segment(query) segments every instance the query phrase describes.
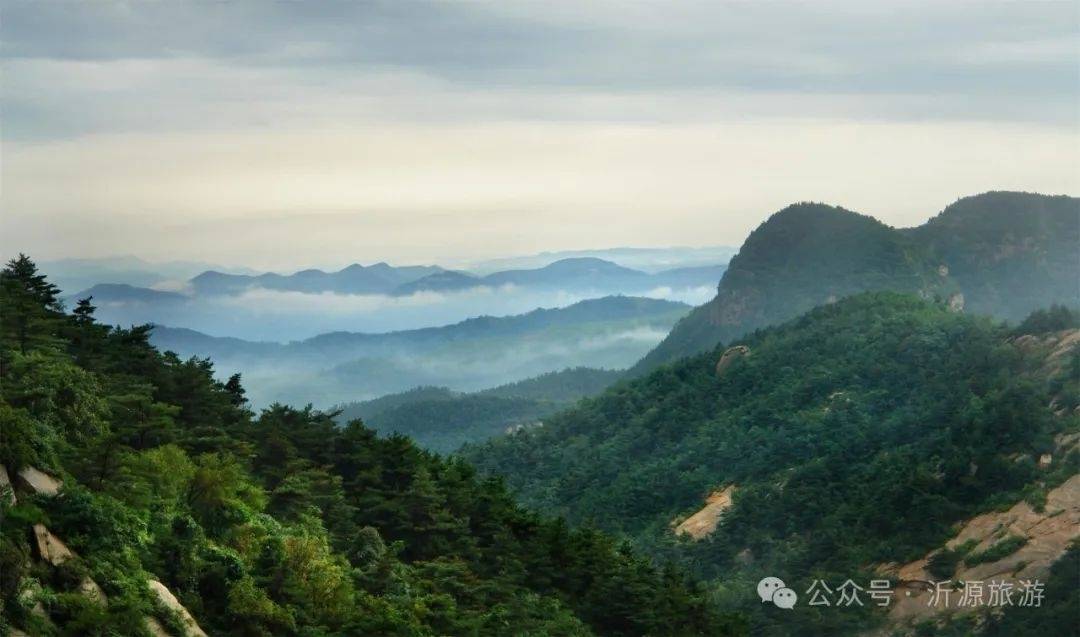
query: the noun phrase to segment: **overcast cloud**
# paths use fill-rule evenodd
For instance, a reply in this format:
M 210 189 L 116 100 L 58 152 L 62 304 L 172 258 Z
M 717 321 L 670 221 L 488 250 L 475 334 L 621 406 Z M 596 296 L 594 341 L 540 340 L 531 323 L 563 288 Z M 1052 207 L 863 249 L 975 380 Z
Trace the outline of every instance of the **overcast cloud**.
M 22 250 L 47 258 L 131 253 L 150 258 L 200 258 L 274 269 L 388 259 L 396 263 L 622 245 L 737 244 L 766 215 L 791 201 L 811 199 L 846 205 L 898 225 L 915 225 L 961 196 L 993 188 L 1078 193 L 1079 4 L 1061 3 L 615 3 L 223 2 L 8 2 L 0 10 L 3 62 L 3 252 Z

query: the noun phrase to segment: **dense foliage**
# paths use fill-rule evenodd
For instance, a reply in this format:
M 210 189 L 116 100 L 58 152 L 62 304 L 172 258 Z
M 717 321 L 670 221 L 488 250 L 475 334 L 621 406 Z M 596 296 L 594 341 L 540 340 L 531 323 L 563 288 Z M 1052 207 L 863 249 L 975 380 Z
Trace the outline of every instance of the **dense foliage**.
M 163 582 L 211 634 L 260 635 L 589 635 L 731 634 L 739 622 L 716 614 L 699 586 L 671 568 L 660 569 L 608 535 L 537 515 L 517 506 L 498 481 L 479 479 L 468 464 L 431 455 L 400 435 L 382 439 L 356 419 L 340 428 L 329 414 L 275 405 L 257 415 L 247 409 L 239 377 L 215 382 L 210 361 L 160 353 L 148 344 L 149 328 L 114 329 L 95 323 L 89 298 L 67 315 L 58 304 L 55 290 L 24 256 L 0 273 L 2 288 L 0 460 L 11 475 L 28 466 L 61 476 L 64 486 L 56 498 L 20 490 L 17 504 L 0 503 L 0 634 L 14 626 L 36 635 L 146 635 L 145 617 L 154 616 L 175 635 L 182 630 L 175 614 L 154 603 L 146 585 L 150 576 Z M 79 555 L 56 568 L 36 557 L 30 525 L 42 523 Z M 77 591 L 89 576 L 108 597 L 104 605 Z
M 548 372 L 532 378 L 499 386 L 479 392 L 484 395 L 517 398 L 525 398 L 562 403 L 570 403 L 582 398 L 599 394 L 620 379 L 624 373 L 620 370 L 598 369 L 583 367 L 576 367 L 553 372 Z
M 430 398 L 401 404 L 364 419 L 365 423 L 379 432 L 405 435 L 416 441 L 419 446 L 441 453 L 453 452 L 467 442 L 479 442 L 521 427 L 535 426 L 541 419 L 552 414 L 566 404 L 524 398 L 495 396 L 479 394 L 463 394 L 442 398 Z M 351 419 L 355 409 L 347 407 L 341 416 Z
M 811 621 L 823 632 L 872 621 L 868 611 L 823 613 L 807 606 L 779 616 L 758 604 L 753 587 L 762 576 L 779 575 L 804 590 L 813 579 L 870 578 L 870 565 L 919 558 L 951 537 L 953 523 L 995 505 L 1014 502 L 1039 485 L 1042 490 L 1076 473 L 1079 460 L 1075 451 L 1047 475 L 1031 459 L 1053 447 L 1052 435 L 1077 424 L 1076 416 L 1056 418 L 1049 409 L 1051 384 L 1010 340 L 1008 327 L 948 311 L 943 305 L 893 293 L 867 293 L 821 307 L 781 327 L 756 332 L 742 341 L 751 351 L 718 374 L 716 365 L 722 349 L 662 367 L 645 378 L 622 384 L 546 421 L 545 426 L 465 450 L 465 455 L 484 470 L 505 475 L 524 501 L 541 509 L 629 535 L 654 554 L 680 558 L 714 581 L 726 607 L 751 610 L 758 630 L 794 634 Z M 715 532 L 700 543 L 674 539 L 670 524 L 701 507 L 705 494 L 734 483 L 734 503 Z M 1080 383 L 1080 367 L 1070 372 L 1069 384 Z
M 1031 334 L 1043 334 L 1068 329 L 1074 329 L 1080 327 L 1080 311 L 1056 304 L 1047 309 L 1040 309 L 1033 312 L 1020 323 L 1013 332 L 1018 335 Z

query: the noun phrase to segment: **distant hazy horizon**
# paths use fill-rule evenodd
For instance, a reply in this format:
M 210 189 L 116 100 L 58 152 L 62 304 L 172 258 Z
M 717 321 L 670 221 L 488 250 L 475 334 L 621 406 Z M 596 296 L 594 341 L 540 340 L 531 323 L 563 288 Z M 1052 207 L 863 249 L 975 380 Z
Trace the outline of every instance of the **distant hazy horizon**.
M 426 263 L 617 246 L 736 245 L 767 216 L 794 201 L 821 201 L 874 216 L 893 226 L 916 226 L 960 197 L 995 189 L 1079 194 L 1080 61 L 1076 3 L 769 3 L 339 3 L 225 3 L 6 3 L 3 9 L 3 253 L 26 252 L 38 260 L 128 254 L 163 260 L 194 260 L 282 270 L 356 262 Z

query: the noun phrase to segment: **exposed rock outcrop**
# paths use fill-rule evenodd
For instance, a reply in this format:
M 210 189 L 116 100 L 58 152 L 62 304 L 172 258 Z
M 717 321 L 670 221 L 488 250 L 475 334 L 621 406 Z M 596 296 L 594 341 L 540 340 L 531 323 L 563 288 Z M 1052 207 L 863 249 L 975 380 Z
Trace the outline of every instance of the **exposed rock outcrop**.
M 735 485 L 730 485 L 719 491 L 715 491 L 708 496 L 704 507 L 677 525 L 674 530 L 676 535 L 687 535 L 695 540 L 699 540 L 711 534 L 716 528 L 723 514 L 732 504 L 732 497 L 735 489 Z
M 965 302 L 964 295 L 958 292 L 951 295 L 948 299 L 948 308 L 950 311 L 958 313 L 964 311 Z
M 33 524 L 33 530 L 36 547 L 40 559 L 55 567 L 60 566 L 77 556 L 65 543 L 47 529 L 44 524 Z M 108 599 L 102 588 L 90 576 L 85 576 L 78 585 L 77 591 L 85 597 L 102 605 L 107 604 Z
M 1080 535 L 1080 475 L 1076 475 L 1048 493 L 1043 513 L 1036 512 L 1025 502 L 1018 503 L 1007 511 L 983 514 L 968 521 L 954 538 L 945 545 L 950 549 L 975 544 L 968 554 L 980 553 L 1009 536 L 1021 537 L 1027 542 L 1014 552 L 997 560 L 968 566 L 962 562 L 949 579 L 953 581 L 1010 582 L 1018 591 L 1022 580 L 1032 581 L 1041 578 L 1044 583 L 1051 565 L 1066 552 L 1071 541 Z M 979 607 L 933 606 L 928 604 L 930 592 L 927 582 L 947 579 L 933 576 L 927 569 L 932 553 L 919 560 L 902 566 L 883 567 L 880 571 L 900 579 L 899 590 L 904 590 L 905 594 L 897 595 L 890 609 L 889 617 L 891 628 L 911 627 L 915 623 L 946 613 L 974 612 Z
M 53 534 L 42 524 L 38 523 L 33 525 L 33 530 L 38 554 L 41 559 L 53 566 L 60 566 L 65 562 L 75 557 L 75 555 L 60 539 Z
M 33 467 L 24 467 L 18 471 L 18 477 L 21 485 L 35 493 L 50 496 L 56 496 L 62 486 L 62 481 Z
M 742 345 L 731 347 L 724 351 L 716 365 L 716 373 L 718 377 L 723 375 L 730 366 L 737 360 L 750 355 L 750 351 L 749 347 Z
M 163 605 L 180 615 L 189 636 L 200 637 L 207 637 L 206 633 L 203 631 L 194 618 L 163 583 L 150 578 L 147 583 L 150 590 Z

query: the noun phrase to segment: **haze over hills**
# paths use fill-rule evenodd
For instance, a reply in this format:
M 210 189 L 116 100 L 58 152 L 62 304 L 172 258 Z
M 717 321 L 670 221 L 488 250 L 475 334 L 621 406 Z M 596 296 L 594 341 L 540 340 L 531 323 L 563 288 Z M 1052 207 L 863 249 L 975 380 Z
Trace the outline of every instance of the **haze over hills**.
M 685 317 L 665 340 L 633 368 L 632 374 L 641 374 L 680 357 L 692 355 L 765 326 L 786 320 L 814 307 L 863 290 L 889 290 L 914 292 L 927 297 L 961 295 L 963 303 L 972 311 L 1015 320 L 1040 307 L 1056 303 L 1080 305 L 1080 257 L 1080 199 L 1027 193 L 991 192 L 962 199 L 920 227 L 897 231 L 867 216 L 823 204 L 794 204 L 771 216 L 749 236 L 720 279 L 717 296 Z
M 148 287 L 173 284 L 187 280 L 200 273 L 209 270 L 227 271 L 239 274 L 255 274 L 254 270 L 241 267 L 230 267 L 198 261 L 149 261 L 132 256 L 119 256 L 102 258 L 72 258 L 41 262 L 40 266 L 49 273 L 51 281 L 66 293 L 82 290 L 101 283 L 122 284 L 138 287 Z
M 173 351 L 183 356 L 210 357 L 222 374 L 242 371 L 253 403 L 261 406 L 273 401 L 316 404 L 324 406 L 401 391 L 420 385 L 444 385 L 458 391 L 479 390 L 565 368 L 585 365 L 615 369 L 628 367 L 659 340 L 689 308 L 683 304 L 654 299 L 615 296 L 579 302 L 564 308 L 540 309 L 520 315 L 505 317 L 484 316 L 441 327 L 376 334 L 336 332 L 286 344 L 209 336 L 189 329 L 157 326 L 150 341 L 163 350 Z
M 302 270 L 289 275 L 266 273 L 258 275 L 234 275 L 213 271 L 204 272 L 190 280 L 193 294 L 237 294 L 252 288 L 258 288 L 313 293 L 331 292 L 341 294 L 392 294 L 399 286 L 444 270 L 437 266 L 412 266 L 394 267 L 381 262 L 368 266 L 352 264 L 336 272 L 327 272 L 317 269 Z
M 78 299 L 93 296 L 102 322 L 123 325 L 155 323 L 188 328 L 211 334 L 255 340 L 290 341 L 329 331 L 384 332 L 449 324 L 479 315 L 515 315 L 540 307 L 563 307 L 585 299 L 614 295 L 644 296 L 698 304 L 706 299 L 723 269 L 723 264 L 677 268 L 649 274 L 599 259 L 582 257 L 558 260 L 539 268 L 502 271 L 483 276 L 431 266 L 352 265 L 333 273 L 312 268 L 291 274 L 234 275 L 213 271 L 203 272 L 183 285 L 168 291 L 102 283 L 64 297 L 70 306 Z
M 480 275 L 506 270 L 539 268 L 562 259 L 585 257 L 600 259 L 617 263 L 625 267 L 652 273 L 674 269 L 703 267 L 726 263 L 738 250 L 731 246 L 709 246 L 703 247 L 642 248 L 638 247 L 624 247 L 604 249 L 552 251 L 538 254 L 485 260 L 465 263 L 462 268 Z

